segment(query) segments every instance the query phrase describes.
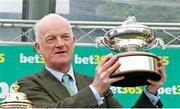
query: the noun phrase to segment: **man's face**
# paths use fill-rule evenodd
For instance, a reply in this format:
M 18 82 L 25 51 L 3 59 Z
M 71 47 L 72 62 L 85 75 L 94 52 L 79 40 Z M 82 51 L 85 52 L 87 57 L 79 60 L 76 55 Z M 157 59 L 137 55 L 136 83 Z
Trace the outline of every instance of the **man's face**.
M 50 24 L 49 24 L 45 26 L 44 24 L 43 28 L 39 31 L 41 31 L 41 35 L 39 37 L 41 42 L 36 44 L 36 49 L 40 55 L 41 54 L 44 57 L 46 66 L 59 70 L 58 69 L 65 66 L 69 67 L 71 62 L 74 49 L 74 45 L 75 41 L 73 38 L 72 34 L 70 30 L 70 26 L 67 23 L 63 22 L 60 23 L 58 22 Z

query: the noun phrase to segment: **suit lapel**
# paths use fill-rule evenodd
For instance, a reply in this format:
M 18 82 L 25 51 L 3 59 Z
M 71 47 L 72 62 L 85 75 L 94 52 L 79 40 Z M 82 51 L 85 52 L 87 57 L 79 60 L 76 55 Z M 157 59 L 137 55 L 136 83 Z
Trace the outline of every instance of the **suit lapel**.
M 66 89 L 63 85 L 64 84 L 60 83 L 61 82 L 48 71 L 45 69 L 41 72 L 41 74 L 42 78 L 45 83 L 47 87 L 49 87 L 50 90 L 52 94 L 56 96 L 57 97 L 57 101 L 59 101 L 59 99 L 66 98 L 64 97 L 70 96 L 70 95 Z
M 78 92 L 79 91 L 88 86 L 89 86 L 89 83 L 88 82 L 84 77 L 77 73 L 73 73 L 75 74 L 76 82 L 78 88 Z
M 69 92 L 66 89 L 62 83 L 60 83 L 60 81 L 55 77 L 47 70 L 44 68 L 42 72 L 40 74 L 42 80 L 46 86 L 47 88 L 48 86 L 49 92 L 47 93 L 50 93 L 57 103 L 59 100 L 64 98 L 70 96 Z M 85 77 L 77 73 L 74 73 L 76 80 L 76 82 L 78 90 L 79 91 L 88 86 L 89 86 L 89 84 L 88 80 L 85 79 Z

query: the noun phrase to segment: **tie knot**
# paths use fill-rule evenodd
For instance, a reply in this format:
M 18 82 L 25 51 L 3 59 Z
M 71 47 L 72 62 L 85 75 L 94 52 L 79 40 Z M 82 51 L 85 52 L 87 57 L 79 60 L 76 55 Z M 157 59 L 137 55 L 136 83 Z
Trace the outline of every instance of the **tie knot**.
M 63 77 L 63 83 L 69 83 L 70 79 L 70 78 L 68 74 L 64 74 Z

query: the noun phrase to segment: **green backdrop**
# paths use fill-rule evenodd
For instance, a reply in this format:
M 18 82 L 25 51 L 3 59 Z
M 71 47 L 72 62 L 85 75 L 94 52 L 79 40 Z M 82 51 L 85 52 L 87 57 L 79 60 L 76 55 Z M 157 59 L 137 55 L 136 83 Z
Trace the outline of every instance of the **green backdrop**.
M 8 93 L 11 89 L 11 84 L 17 80 L 20 79 L 25 76 L 30 75 L 30 74 L 39 72 L 43 66 L 43 58 L 36 53 L 33 47 L 34 46 L 0 46 L 0 100 L 3 100 L 6 93 Z M 167 79 L 165 84 L 163 86 L 159 91 L 160 96 L 165 108 L 176 108 L 180 107 L 180 78 L 179 80 L 180 74 L 180 63 L 179 65 L 180 57 L 180 48 L 167 48 L 164 50 L 159 49 L 161 48 L 156 48 L 149 51 L 161 57 L 165 65 L 167 75 Z M 74 64 L 74 69 L 79 73 L 90 76 L 94 76 L 95 74 L 95 68 L 102 58 L 106 55 L 112 51 L 104 47 L 100 47 L 99 50 L 92 46 L 77 46 L 76 45 L 72 63 Z M 116 87 L 112 86 L 111 89 L 113 92 L 116 99 L 125 107 L 131 107 L 136 100 L 142 92 L 144 87 Z

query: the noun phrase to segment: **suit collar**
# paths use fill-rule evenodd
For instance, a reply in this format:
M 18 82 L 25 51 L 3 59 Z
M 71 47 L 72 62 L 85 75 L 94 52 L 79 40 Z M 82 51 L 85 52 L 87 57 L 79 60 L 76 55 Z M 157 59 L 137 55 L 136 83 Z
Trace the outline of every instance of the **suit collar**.
M 61 82 L 62 82 L 62 78 L 65 73 L 57 71 L 49 67 L 45 66 L 46 69 L 53 75 Z M 75 84 L 76 84 L 76 80 L 74 74 L 72 64 L 69 70 L 66 74 L 70 75 L 71 78 L 74 83 Z

